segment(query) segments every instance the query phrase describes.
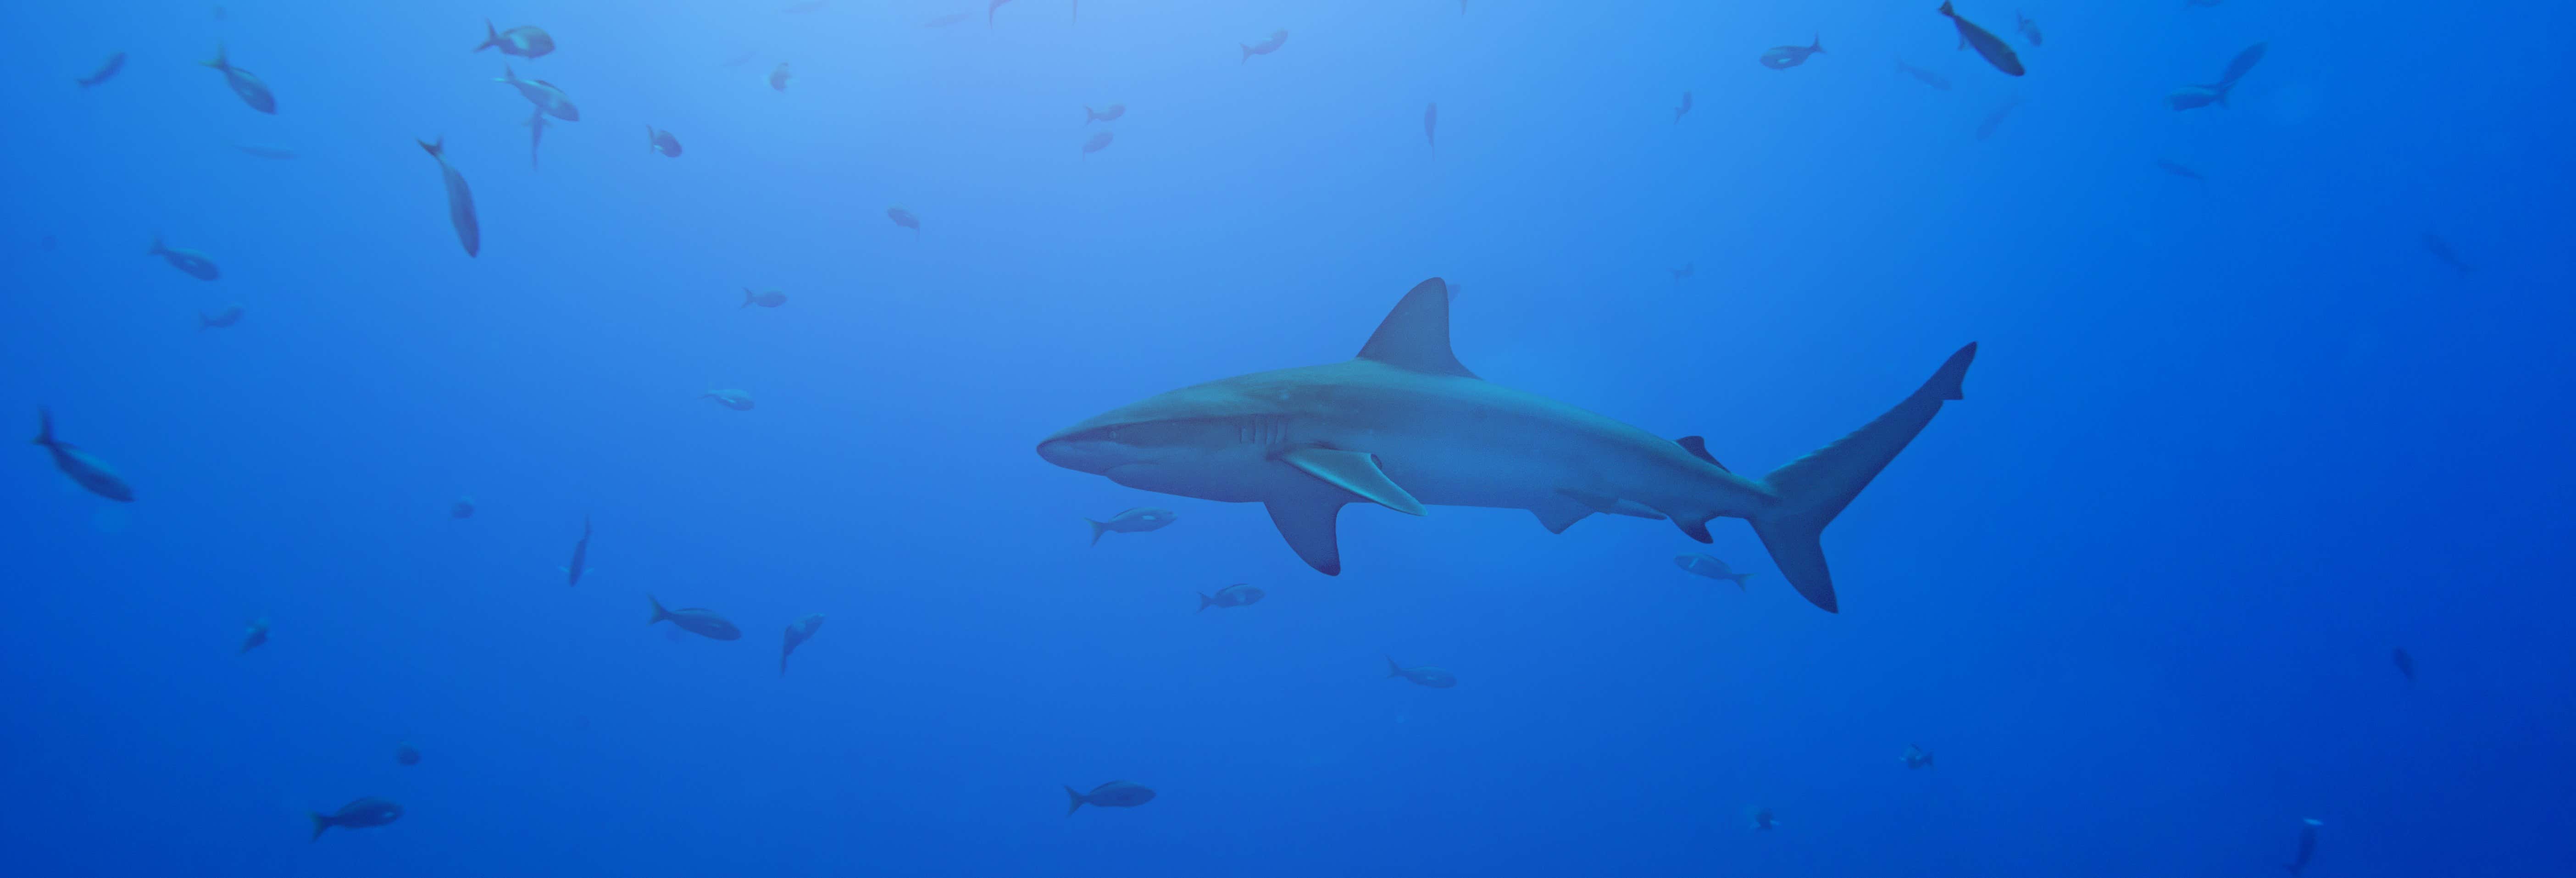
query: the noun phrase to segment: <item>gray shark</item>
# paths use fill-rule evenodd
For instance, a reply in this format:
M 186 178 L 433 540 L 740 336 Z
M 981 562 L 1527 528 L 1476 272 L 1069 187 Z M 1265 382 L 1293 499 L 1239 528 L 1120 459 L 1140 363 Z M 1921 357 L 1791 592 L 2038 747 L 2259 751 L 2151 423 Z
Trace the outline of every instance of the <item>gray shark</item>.
M 1428 504 L 1527 509 L 1554 533 L 1595 512 L 1673 520 L 1687 535 L 1708 543 L 1707 521 L 1720 516 L 1748 519 L 1786 580 L 1811 602 L 1830 613 L 1839 607 L 1819 538 L 1824 528 L 1960 391 L 1977 345 L 1962 347 L 1921 387 L 1882 416 L 1841 439 L 1753 480 L 1716 463 L 1697 436 L 1673 441 L 1592 412 L 1481 380 L 1457 360 L 1450 345 L 1447 285 L 1436 277 L 1417 286 L 1399 301 L 1354 360 L 1250 374 L 1174 390 L 1094 417 L 1046 437 L 1036 451 L 1049 462 L 1145 490 L 1218 501 L 1263 503 L 1291 548 L 1316 571 L 1338 576 L 1337 518 L 1342 506 L 1361 501 L 1420 516 Z

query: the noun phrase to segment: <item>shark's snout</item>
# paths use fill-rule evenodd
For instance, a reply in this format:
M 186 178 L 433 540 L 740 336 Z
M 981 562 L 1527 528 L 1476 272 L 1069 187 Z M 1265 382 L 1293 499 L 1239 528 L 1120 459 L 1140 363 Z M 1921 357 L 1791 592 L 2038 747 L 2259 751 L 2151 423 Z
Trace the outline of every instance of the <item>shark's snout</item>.
M 1041 441 L 1036 450 L 1040 457 L 1057 466 L 1086 473 L 1105 475 L 1110 469 L 1139 460 L 1139 454 L 1135 448 L 1111 439 L 1106 429 L 1077 427 L 1061 431 Z

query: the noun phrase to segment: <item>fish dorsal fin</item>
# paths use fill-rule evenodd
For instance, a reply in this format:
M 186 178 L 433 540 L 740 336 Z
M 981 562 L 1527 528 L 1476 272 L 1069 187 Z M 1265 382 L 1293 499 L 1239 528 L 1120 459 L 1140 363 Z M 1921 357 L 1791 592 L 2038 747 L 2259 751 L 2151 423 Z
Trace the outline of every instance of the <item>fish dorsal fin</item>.
M 1722 463 L 1716 460 L 1706 448 L 1704 438 L 1695 435 L 1682 437 L 1676 440 L 1677 444 L 1694 456 L 1716 466 L 1722 470 L 1728 470 Z
M 1357 356 L 1408 370 L 1467 378 L 1478 378 L 1457 360 L 1451 347 L 1447 285 L 1442 279 L 1432 278 L 1417 285 L 1393 308 Z

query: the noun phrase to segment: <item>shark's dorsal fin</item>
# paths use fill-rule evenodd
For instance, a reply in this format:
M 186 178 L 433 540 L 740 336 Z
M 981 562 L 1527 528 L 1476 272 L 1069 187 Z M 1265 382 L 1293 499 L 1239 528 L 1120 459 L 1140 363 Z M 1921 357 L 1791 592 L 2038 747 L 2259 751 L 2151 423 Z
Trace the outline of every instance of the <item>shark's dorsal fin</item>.
M 1712 464 L 1723 470 L 1728 470 L 1725 466 L 1714 458 L 1706 447 L 1704 438 L 1696 435 L 1678 438 L 1675 442 L 1692 455 Z
M 1442 279 L 1432 278 L 1417 285 L 1393 308 L 1357 356 L 1414 371 L 1468 378 L 1478 377 L 1457 360 L 1451 347 L 1447 285 Z

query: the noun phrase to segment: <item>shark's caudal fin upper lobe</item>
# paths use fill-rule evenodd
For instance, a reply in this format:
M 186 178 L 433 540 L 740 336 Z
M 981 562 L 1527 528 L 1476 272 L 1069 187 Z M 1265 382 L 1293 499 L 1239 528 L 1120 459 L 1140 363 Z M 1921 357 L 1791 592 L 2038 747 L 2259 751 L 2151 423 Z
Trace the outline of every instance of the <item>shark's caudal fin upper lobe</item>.
M 1962 381 L 1978 347 L 1973 342 L 1954 353 L 1923 386 L 1883 415 L 1843 438 L 1770 472 L 1761 480 L 1780 499 L 1776 508 L 1751 521 L 1783 576 L 1808 600 L 1828 612 L 1839 611 L 1831 577 L 1820 542 L 1821 532 L 1936 415 L 1944 401 L 1963 399 Z

